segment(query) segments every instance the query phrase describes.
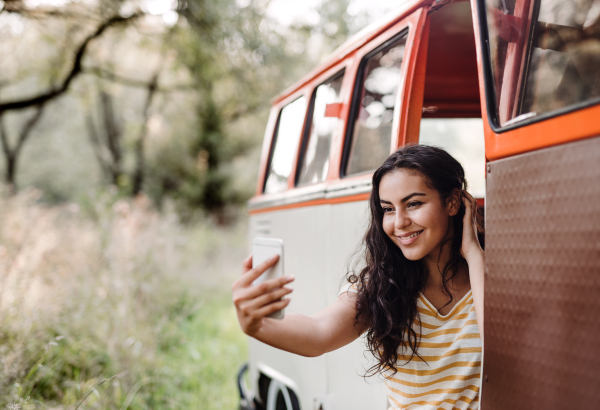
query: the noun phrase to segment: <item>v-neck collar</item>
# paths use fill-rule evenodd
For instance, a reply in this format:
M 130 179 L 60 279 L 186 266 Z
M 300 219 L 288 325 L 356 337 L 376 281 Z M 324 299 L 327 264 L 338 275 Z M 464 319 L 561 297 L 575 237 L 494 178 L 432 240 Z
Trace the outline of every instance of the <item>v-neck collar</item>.
M 473 294 L 471 288 L 455 305 L 446 315 L 442 315 L 426 297 L 423 293 L 419 294 L 426 307 L 432 311 L 435 315 L 443 320 L 446 320 L 453 316 L 458 307 L 462 308 L 463 303 Z

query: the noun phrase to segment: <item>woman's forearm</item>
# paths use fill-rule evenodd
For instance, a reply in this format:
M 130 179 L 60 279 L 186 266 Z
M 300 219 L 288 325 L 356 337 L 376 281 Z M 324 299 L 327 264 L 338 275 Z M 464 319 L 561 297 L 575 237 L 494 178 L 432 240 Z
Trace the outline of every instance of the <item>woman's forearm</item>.
M 315 357 L 339 348 L 353 341 L 362 333 L 361 329 L 355 326 L 355 317 L 354 298 L 344 293 L 337 302 L 311 317 L 299 314 L 286 314 L 283 319 L 264 318 L 262 324 L 258 330 L 250 335 L 260 341 L 276 348 L 307 357 Z
M 316 357 L 326 352 L 325 343 L 320 333 L 320 328 L 318 322 L 313 318 L 304 315 L 303 314 L 286 314 L 282 320 L 267 318 L 263 318 L 263 324 L 257 332 L 251 336 L 262 342 L 279 349 L 300 355 L 310 357 Z
M 471 255 L 467 255 L 466 259 L 469 267 L 469 272 L 470 280 L 477 320 L 481 338 L 483 339 L 484 335 L 484 286 L 485 262 L 484 251 L 476 252 Z

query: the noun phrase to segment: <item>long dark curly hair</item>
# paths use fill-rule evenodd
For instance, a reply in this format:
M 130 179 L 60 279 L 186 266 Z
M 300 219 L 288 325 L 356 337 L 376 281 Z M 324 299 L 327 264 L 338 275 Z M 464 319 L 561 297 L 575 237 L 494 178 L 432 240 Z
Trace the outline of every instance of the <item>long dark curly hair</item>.
M 356 302 L 356 321 L 368 325 L 366 336 L 367 348 L 375 357 L 376 363 L 367 370 L 366 376 L 370 376 L 390 370 L 394 374 L 399 357 L 409 356 L 407 363 L 418 355 L 419 335 L 413 327 L 413 322 L 420 323 L 417 307 L 417 298 L 424 289 L 428 276 L 427 268 L 423 262 L 408 260 L 382 229 L 383 210 L 380 204 L 379 188 L 381 180 L 386 174 L 399 169 L 412 170 L 423 177 L 427 185 L 438 192 L 443 204 L 455 190 L 467 190 L 467 184 L 463 169 L 459 162 L 442 149 L 428 146 L 412 145 L 400 149 L 391 155 L 375 173 L 372 178 L 372 191 L 370 199 L 370 223 L 364 238 L 364 261 L 366 266 L 358 273 L 350 272 L 347 279 L 359 289 Z M 460 252 L 463 229 L 464 205 L 461 199 L 459 212 L 452 218 L 453 236 L 441 247 L 450 246 L 450 256 L 442 272 L 444 294 L 448 294 L 451 304 L 452 298 L 448 283 L 454 278 L 463 259 Z M 480 238 L 484 233 L 479 219 Z

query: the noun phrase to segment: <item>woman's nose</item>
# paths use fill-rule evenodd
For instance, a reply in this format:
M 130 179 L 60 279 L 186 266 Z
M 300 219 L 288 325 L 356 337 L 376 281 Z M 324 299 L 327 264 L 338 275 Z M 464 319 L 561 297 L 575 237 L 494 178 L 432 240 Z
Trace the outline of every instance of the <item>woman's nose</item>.
M 405 212 L 401 211 L 397 211 L 396 214 L 395 223 L 395 227 L 397 230 L 401 230 L 410 225 L 410 220 Z

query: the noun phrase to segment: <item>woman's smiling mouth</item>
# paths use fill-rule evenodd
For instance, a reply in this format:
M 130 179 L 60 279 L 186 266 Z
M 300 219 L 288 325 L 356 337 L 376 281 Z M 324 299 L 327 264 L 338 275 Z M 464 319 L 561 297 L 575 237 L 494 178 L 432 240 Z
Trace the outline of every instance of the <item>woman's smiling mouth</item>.
M 409 245 L 416 241 L 421 233 L 424 231 L 422 230 L 418 231 L 417 231 L 406 234 L 401 236 L 397 236 L 397 237 L 402 245 Z

